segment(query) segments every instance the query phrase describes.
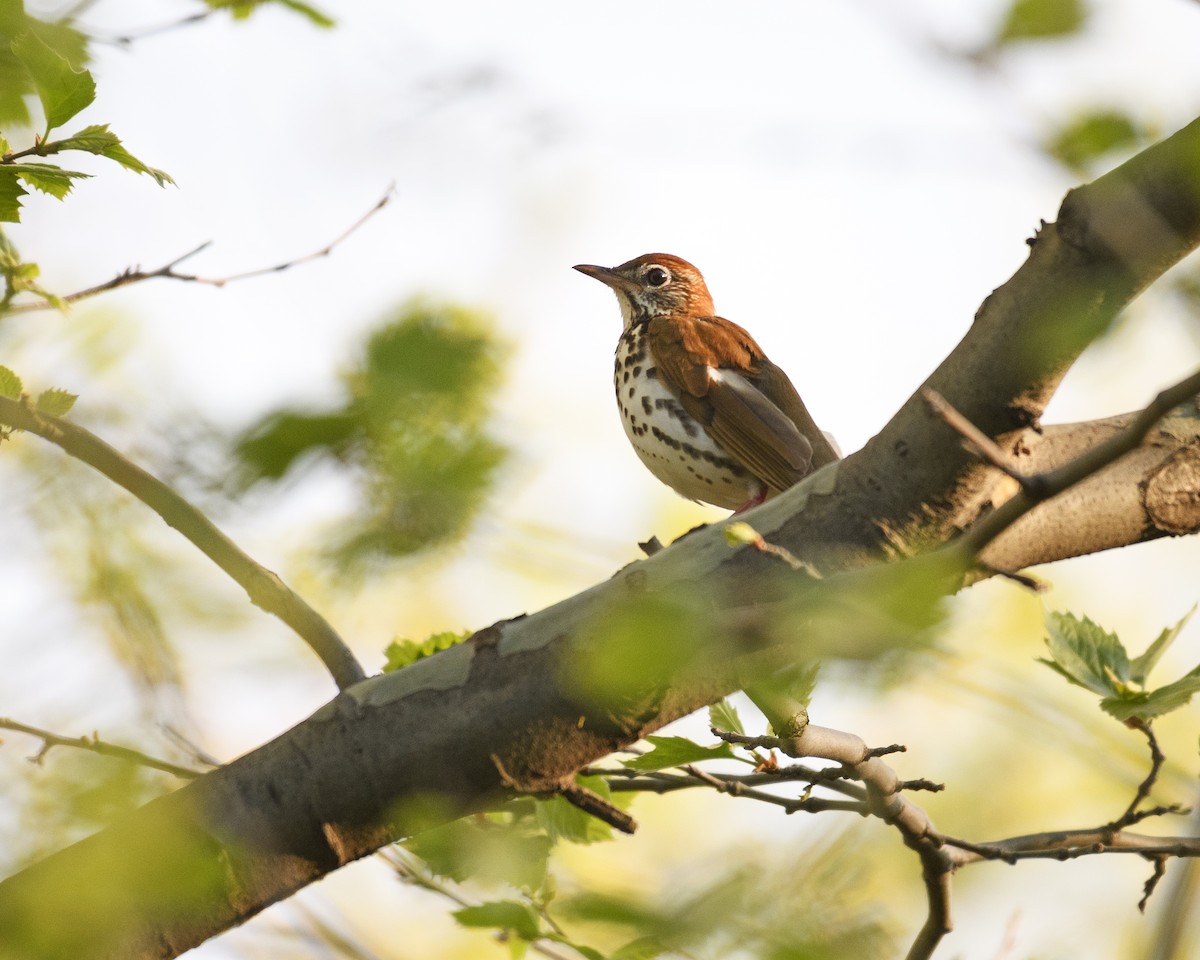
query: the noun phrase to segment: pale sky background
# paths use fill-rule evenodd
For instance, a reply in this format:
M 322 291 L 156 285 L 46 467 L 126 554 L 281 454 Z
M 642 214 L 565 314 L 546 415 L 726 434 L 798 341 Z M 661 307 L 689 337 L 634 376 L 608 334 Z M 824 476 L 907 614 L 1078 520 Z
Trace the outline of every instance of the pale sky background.
M 964 334 L 981 299 L 1022 264 L 1038 218 L 1052 219 L 1074 177 L 1030 148 L 1057 121 L 1090 103 L 1140 104 L 1167 134 L 1200 113 L 1200 4 L 1183 0 L 1104 0 L 1086 41 L 1020 50 L 984 75 L 937 53 L 937 47 L 970 48 L 989 36 L 1003 3 L 955 0 L 727 4 L 447 0 L 426 4 L 353 1 L 325 7 L 341 24 L 330 33 L 271 9 L 233 27 L 221 18 L 137 42 L 131 51 L 96 46 L 97 102 L 77 123 L 109 122 L 136 156 L 173 174 L 177 190 L 99 164 L 66 204 L 31 195 L 13 239 L 59 293 L 100 282 L 132 264 L 154 267 L 208 239 L 215 245 L 187 266 L 213 277 L 269 265 L 321 248 L 395 184 L 396 200 L 325 260 L 219 290 L 160 281 L 128 289 L 69 313 L 8 320 L 42 330 L 49 346 L 29 353 L 20 372 L 30 387 L 72 386 L 69 338 L 113 310 L 135 318 L 127 355 L 73 414 L 89 424 L 89 404 L 144 411 L 145 430 L 106 436 L 124 450 L 170 448 L 157 430 L 181 409 L 230 429 L 281 403 L 319 403 L 337 395 L 336 374 L 391 305 L 422 292 L 489 310 L 512 347 L 510 374 L 496 405 L 495 428 L 516 450 L 500 492 L 465 545 L 433 565 L 400 569 L 350 603 L 326 595 L 305 553 L 349 501 L 338 483 L 317 484 L 228 519 L 229 532 L 255 557 L 299 584 L 346 634 L 371 670 L 390 636 L 480 626 L 570 596 L 636 557 L 636 540 L 671 536 L 723 512 L 686 505 L 642 469 L 620 430 L 609 376 L 620 320 L 613 296 L 569 268 L 579 262 L 614 264 L 655 249 L 684 256 L 703 270 L 720 313 L 746 326 L 796 383 L 817 419 L 850 453 L 872 436 Z M 45 590 L 44 569 L 23 565 L 1 578 L 0 713 L 69 733 L 118 730 L 128 712 L 121 675 L 75 636 L 89 628 Z M 177 638 L 189 658 L 189 706 L 214 754 L 234 757 L 304 718 L 332 693 L 328 680 L 282 627 L 255 615 L 241 631 Z M 958 925 L 944 955 L 991 960 L 1017 916 L 1015 957 L 1068 955 L 1095 932 L 1087 914 L 1131 918 L 1143 875 L 1137 866 L 1092 862 L 1086 867 L 989 867 L 992 888 L 960 883 Z M 1200 598 L 1197 543 L 1174 541 L 1053 568 L 1048 606 L 1080 608 L 1140 646 Z M 1131 322 L 1083 358 L 1054 404 L 1049 420 L 1087 419 L 1136 407 L 1198 362 L 1196 326 L 1166 301 L 1150 299 Z M 315 910 L 394 913 L 408 946 L 386 956 L 438 956 L 406 939 L 419 921 L 440 937 L 442 905 L 397 891 L 375 866 L 347 869 L 302 896 Z M 962 707 L 891 697 L 886 715 L 849 695 L 817 705 L 816 718 L 879 740 L 912 742 L 962 724 Z M 100 34 L 166 22 L 192 6 L 101 1 L 84 18 Z M 272 955 L 266 931 L 294 916 L 287 905 L 194 953 L 205 960 Z M 752 836 L 771 838 L 833 827 L 738 810 Z M 1052 687 L 1031 662 L 1040 639 L 1033 619 L 1015 683 Z M 32 751 L 14 737 L 0 751 L 3 775 L 32 775 L 12 758 Z M 1071 890 L 1066 923 L 1044 906 L 1046 882 Z M 1200 626 L 1180 641 L 1182 667 L 1200 660 Z M 631 859 L 679 853 L 651 837 Z M 970 595 L 959 602 L 964 623 L 986 602 Z M 1073 823 L 1065 810 L 1029 829 Z

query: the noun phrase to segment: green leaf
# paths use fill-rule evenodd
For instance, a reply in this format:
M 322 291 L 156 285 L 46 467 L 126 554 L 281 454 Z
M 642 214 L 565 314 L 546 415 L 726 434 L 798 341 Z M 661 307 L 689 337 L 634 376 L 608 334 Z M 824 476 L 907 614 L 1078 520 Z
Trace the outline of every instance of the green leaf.
M 1082 621 L 1071 614 L 1050 611 L 1045 614 L 1046 641 L 1051 657 L 1050 661 L 1040 661 L 1053 667 L 1070 681 L 1103 697 L 1120 696 L 1121 685 L 1130 682 L 1131 671 L 1127 653 L 1116 636 L 1104 630 L 1085 616 Z
M 1086 173 L 1092 162 L 1114 151 L 1133 146 L 1147 138 L 1148 133 L 1133 121 L 1128 114 L 1111 110 L 1100 110 L 1076 117 L 1049 139 L 1045 145 L 1047 152 L 1073 171 Z
M 427 830 L 404 842 L 404 846 L 422 859 L 434 874 L 461 882 L 471 879 L 481 883 L 502 882 L 518 889 L 538 889 L 545 881 L 552 840 L 526 818 L 513 822 L 497 822 L 493 820 L 460 820 Z
M 523 940 L 529 941 L 537 939 L 540 935 L 540 925 L 538 916 L 530 905 L 516 901 L 506 900 L 489 902 L 461 909 L 451 914 L 462 926 L 489 928 L 512 931 Z
M 610 955 L 609 960 L 653 960 L 668 952 L 668 947 L 655 937 L 647 936 L 638 938 L 627 943 Z
M 45 114 L 47 132 L 65 123 L 92 103 L 95 97 L 95 83 L 90 73 L 83 69 L 77 70 L 61 55 L 32 33 L 25 33 L 11 43 L 12 51 L 25 67 L 35 86 Z
M 78 150 L 102 156 L 106 150 L 114 146 L 120 146 L 120 139 L 110 131 L 107 124 L 97 124 L 86 127 L 67 137 L 47 143 L 43 146 L 47 152 L 56 153 L 67 150 Z
M 556 933 L 547 932 L 543 934 L 542 939 L 565 945 L 589 960 L 606 960 L 605 953 Z
M 1101 701 L 1101 708 L 1122 722 L 1135 718 L 1147 722 L 1157 717 L 1173 711 L 1188 704 L 1195 693 L 1200 692 L 1200 666 L 1178 680 L 1149 692 L 1142 692 L 1126 698 L 1107 698 Z
M 107 124 L 97 124 L 88 126 L 65 138 L 47 143 L 44 149 L 50 153 L 57 153 L 68 150 L 78 150 L 106 157 L 139 174 L 146 174 L 154 178 L 159 185 L 163 186 L 168 183 L 174 185 L 174 181 L 166 172 L 149 166 L 131 155 L 116 135 L 110 131 Z
M 392 641 L 385 649 L 386 662 L 381 672 L 387 673 L 395 671 L 436 653 L 461 643 L 472 634 L 471 630 L 462 632 L 445 631 L 434 634 L 422 641 L 400 638 Z
M 102 151 L 102 155 L 117 162 L 124 167 L 137 173 L 149 175 L 161 186 L 168 184 L 175 185 L 175 181 L 164 171 L 147 165 L 129 153 L 127 149 L 119 143 Z
M 271 0 L 203 0 L 209 7 L 216 10 L 228 10 L 235 19 L 246 19 L 258 9 L 273 1 Z M 280 6 L 302 15 L 318 27 L 327 28 L 335 25 L 335 21 L 327 15 L 301 0 L 273 0 Z
M 36 407 L 39 412 L 53 416 L 62 416 L 70 411 L 79 396 L 59 388 L 51 388 L 42 392 L 37 398 Z
M 668 737 L 648 736 L 647 741 L 654 745 L 654 749 L 647 753 L 623 762 L 626 768 L 642 771 L 653 771 L 713 759 L 738 759 L 728 744 L 723 742 L 710 746 L 703 746 L 683 737 Z
M 330 28 L 336 25 L 336 21 L 321 11 L 299 0 L 277 0 L 281 5 L 302 15 L 316 26 L 323 28 Z
M 1086 20 L 1088 11 L 1081 0 L 1013 0 L 997 39 L 1001 45 L 1017 41 L 1059 38 L 1079 32 Z
M 709 722 L 711 727 L 726 732 L 744 734 L 745 730 L 735 707 L 725 698 L 709 706 Z
M 19 399 L 22 393 L 23 385 L 21 378 L 6 366 L 0 366 L 0 396 L 12 399 Z
M 1159 636 L 1144 653 L 1132 660 L 1130 664 L 1130 680 L 1144 687 L 1147 676 L 1196 611 L 1197 607 L 1193 606 L 1174 626 L 1165 628 Z
M 5 167 L 0 167 L 0 222 L 20 222 L 20 197 L 25 196 L 28 192 L 19 184 L 17 175 Z
M 55 165 L 39 163 L 21 163 L 8 165 L 7 169 L 13 170 L 28 185 L 61 200 L 68 194 L 73 185 L 72 180 L 90 178 L 90 174 L 66 170 Z

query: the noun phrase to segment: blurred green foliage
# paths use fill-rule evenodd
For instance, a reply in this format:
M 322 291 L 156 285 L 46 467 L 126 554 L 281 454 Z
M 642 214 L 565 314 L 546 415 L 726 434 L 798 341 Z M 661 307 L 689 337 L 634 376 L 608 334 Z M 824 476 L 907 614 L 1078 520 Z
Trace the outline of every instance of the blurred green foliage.
M 463 308 L 413 300 L 402 308 L 370 336 L 361 354 L 344 377 L 344 399 L 333 408 L 321 410 L 283 408 L 267 414 L 247 430 L 235 445 L 242 487 L 276 482 L 318 461 L 331 459 L 356 471 L 363 507 L 349 520 L 333 555 L 349 563 L 386 557 L 403 557 L 425 549 L 447 545 L 461 538 L 484 503 L 508 451 L 487 432 L 492 396 L 500 380 L 503 351 L 482 315 Z
M 892 939 L 870 902 L 857 895 L 865 879 L 854 865 L 864 853 L 848 833 L 836 835 L 789 850 L 786 866 L 772 864 L 744 849 L 720 862 L 707 864 L 689 878 L 649 899 L 632 884 L 628 890 L 578 891 L 560 897 L 556 913 L 595 941 L 612 941 L 622 945 L 605 955 L 611 960 L 680 955 L 710 958 L 742 957 L 766 960 L 835 960 L 892 956 Z
M 402 845 L 421 858 L 433 875 L 461 882 L 469 880 L 487 886 L 503 883 L 517 891 L 535 892 L 545 882 L 549 857 L 554 841 L 537 822 L 534 813 L 535 801 L 518 799 L 498 812 L 459 820 L 424 831 Z
M 1019 41 L 1061 39 L 1078 33 L 1086 23 L 1088 10 L 1082 0 L 1013 0 L 1005 16 L 996 41 L 1002 45 Z
M 135 764 L 64 747 L 49 752 L 37 761 L 38 767 L 26 800 L 17 810 L 18 827 L 8 838 L 0 864 L 5 873 L 37 860 L 91 833 L 177 785 L 175 778 Z M 18 749 L 15 737 L 6 733 L 5 738 L 13 737 L 11 749 Z
M 245 19 L 263 7 L 278 5 L 299 14 L 316 26 L 326 28 L 334 26 L 336 21 L 317 8 L 300 0 L 203 0 L 210 9 L 227 11 L 236 19 Z
M 1141 145 L 1152 139 L 1154 132 L 1147 129 L 1127 113 L 1113 109 L 1099 109 L 1069 118 L 1064 125 L 1047 140 L 1044 148 L 1048 154 L 1076 173 L 1086 176 L 1093 171 L 1096 163 L 1107 158 L 1115 152 L 1127 150 Z

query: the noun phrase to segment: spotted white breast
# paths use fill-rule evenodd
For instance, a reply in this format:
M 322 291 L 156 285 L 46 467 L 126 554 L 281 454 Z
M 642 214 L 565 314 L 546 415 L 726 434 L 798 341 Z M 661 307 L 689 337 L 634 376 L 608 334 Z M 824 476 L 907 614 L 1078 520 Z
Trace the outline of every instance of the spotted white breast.
M 614 369 L 614 384 L 624 430 L 640 459 L 655 476 L 682 496 L 729 509 L 736 509 L 763 492 L 763 484 L 734 461 L 684 408 L 670 388 L 661 381 L 646 342 L 642 326 L 636 324 L 623 333 L 617 346 Z

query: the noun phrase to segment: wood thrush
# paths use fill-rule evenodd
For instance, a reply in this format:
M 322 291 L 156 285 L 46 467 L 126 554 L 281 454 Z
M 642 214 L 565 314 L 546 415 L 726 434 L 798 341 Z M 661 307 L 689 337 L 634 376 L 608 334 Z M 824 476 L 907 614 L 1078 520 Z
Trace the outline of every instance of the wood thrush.
M 786 490 L 816 468 L 839 458 L 835 449 L 817 427 L 787 375 L 766 357 L 757 343 L 741 326 L 715 315 L 712 300 L 701 273 L 687 261 L 667 254 L 646 254 L 613 268 L 579 264 L 573 268 L 613 288 L 625 323 L 615 354 L 614 383 L 625 432 L 641 460 L 656 477 L 684 497 L 740 512 Z

